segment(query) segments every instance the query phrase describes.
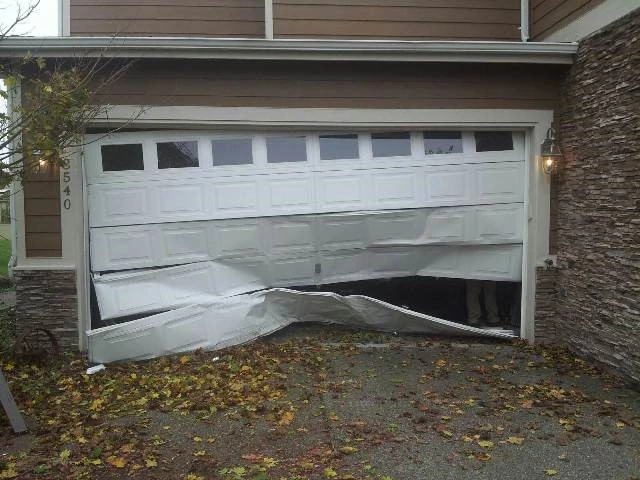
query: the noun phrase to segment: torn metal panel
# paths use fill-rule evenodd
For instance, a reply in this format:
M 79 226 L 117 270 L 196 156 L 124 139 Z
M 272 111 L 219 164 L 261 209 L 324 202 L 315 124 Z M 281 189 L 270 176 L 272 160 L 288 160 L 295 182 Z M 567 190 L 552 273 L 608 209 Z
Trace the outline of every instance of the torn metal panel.
M 93 277 L 102 319 L 106 320 L 129 315 L 158 312 L 196 304 L 213 302 L 221 298 L 271 287 L 285 287 L 295 285 L 318 285 L 371 279 L 416 276 L 424 276 L 504 281 L 521 281 L 522 245 L 485 245 L 467 246 L 423 245 L 405 247 L 387 246 L 353 250 L 310 252 L 296 251 L 281 257 L 253 257 L 228 259 L 150 270 L 114 273 Z
M 146 268 L 223 259 L 254 257 L 279 258 L 301 254 L 363 249 L 379 246 L 522 244 L 524 210 L 522 202 L 496 205 L 428 208 L 405 210 L 358 212 L 353 213 L 266 217 L 260 218 L 169 223 L 91 228 L 91 262 L 93 272 Z
M 317 292 L 310 293 L 281 289 L 273 289 L 217 300 L 206 304 L 192 305 L 130 322 L 89 331 L 88 336 L 90 362 L 105 363 L 124 360 L 140 360 L 199 349 L 217 349 L 250 341 L 297 322 L 321 322 L 386 331 L 440 335 L 471 336 L 486 336 L 506 339 L 515 337 L 512 332 L 501 330 L 484 330 L 444 320 L 405 309 L 365 296 L 341 296 L 333 293 Z

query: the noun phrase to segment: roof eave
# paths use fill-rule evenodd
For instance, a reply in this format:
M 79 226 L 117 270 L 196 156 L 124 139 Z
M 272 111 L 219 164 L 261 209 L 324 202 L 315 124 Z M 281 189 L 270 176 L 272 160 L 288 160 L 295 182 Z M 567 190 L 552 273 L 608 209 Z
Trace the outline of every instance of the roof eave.
M 577 43 L 537 43 L 474 41 L 394 41 L 372 40 L 291 40 L 143 37 L 10 37 L 0 41 L 0 59 L 21 58 L 27 54 L 47 58 L 66 58 L 89 57 L 122 58 L 204 59 L 279 60 L 314 61 L 379 61 L 402 62 L 445 62 L 571 64 L 577 49 Z

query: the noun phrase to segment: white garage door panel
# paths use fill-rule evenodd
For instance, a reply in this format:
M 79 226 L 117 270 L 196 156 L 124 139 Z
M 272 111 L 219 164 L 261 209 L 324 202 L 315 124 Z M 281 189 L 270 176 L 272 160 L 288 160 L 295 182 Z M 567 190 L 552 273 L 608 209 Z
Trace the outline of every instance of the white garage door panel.
M 269 201 L 261 206 L 261 211 L 263 215 L 272 215 L 286 213 L 293 211 L 297 213 L 313 213 L 315 203 L 314 198 L 314 186 L 311 174 L 299 175 L 274 174 L 261 179 L 267 194 L 264 198 Z
M 268 334 L 295 322 L 317 322 L 341 324 L 347 326 L 408 333 L 417 333 L 434 335 L 477 336 L 503 338 L 515 338 L 514 332 L 499 330 L 485 330 L 410 311 L 366 296 L 342 296 L 325 292 L 301 292 L 282 289 L 274 289 L 217 301 L 201 306 L 191 306 L 126 323 L 105 327 L 88 332 L 89 354 L 92 363 L 104 363 L 126 360 L 139 360 L 190 351 L 196 348 L 218 349 L 247 342 Z
M 218 212 L 218 217 L 247 216 L 257 216 L 259 213 L 259 203 L 258 198 L 260 197 L 258 181 L 235 181 L 231 180 L 227 182 L 219 182 L 210 186 L 213 193 L 214 198 L 211 212 L 211 216 L 215 216 L 213 212 Z
M 370 193 L 368 192 L 369 174 L 355 171 L 341 172 L 321 173 L 317 174 L 317 186 L 318 184 L 316 203 L 318 212 L 326 212 L 362 210 L 369 208 Z
M 461 165 L 456 165 L 444 167 L 432 167 L 426 169 L 425 178 L 426 199 L 424 206 L 491 204 L 503 203 L 522 202 L 524 198 L 524 162 L 512 163 Z
M 94 281 L 102 318 L 107 319 L 128 315 L 155 312 L 214 300 L 218 298 L 268 287 L 287 285 L 316 285 L 346 281 L 418 275 L 491 280 L 519 281 L 521 277 L 522 245 L 477 245 L 473 246 L 441 246 L 375 247 L 371 249 L 334 252 L 320 252 L 285 258 L 253 258 L 213 261 L 146 271 L 102 275 Z
M 217 298 L 234 295 L 264 288 L 268 285 L 264 280 L 270 276 L 263 266 L 267 263 L 254 261 L 228 266 L 222 263 L 204 262 L 159 270 L 106 275 L 95 280 L 96 293 L 102 319 L 110 319 L 128 315 L 156 312 L 172 308 L 210 301 L 211 297 Z
M 477 167 L 476 175 L 477 189 L 477 203 L 503 203 L 514 197 L 523 198 L 524 176 L 524 163 L 507 165 L 503 164 L 484 164 Z
M 424 199 L 424 192 L 419 181 L 420 177 L 420 170 L 414 169 L 394 169 L 390 171 L 383 170 L 372 172 L 372 199 L 373 203 L 372 208 L 407 208 L 423 206 L 425 204 Z
M 271 235 L 271 242 L 269 248 L 265 253 L 271 253 L 277 256 L 286 255 L 290 253 L 297 252 L 307 253 L 315 250 L 315 241 L 314 237 L 315 231 L 315 227 L 313 218 L 304 217 L 300 218 L 296 217 L 275 217 L 269 228 Z
M 92 227 L 249 217 L 349 211 L 369 209 L 410 208 L 508 203 L 522 202 L 524 197 L 523 184 L 524 162 L 507 162 L 488 166 L 481 164 L 459 165 L 443 167 L 421 167 L 357 173 L 349 172 L 318 173 L 315 182 L 311 175 L 276 174 L 256 177 L 252 181 L 246 178 L 218 180 L 201 179 L 191 186 L 180 182 L 160 182 L 137 184 L 94 184 L 90 190 L 90 222 Z
M 165 216 L 184 216 L 188 218 L 195 216 L 200 217 L 206 214 L 208 210 L 206 207 L 206 190 L 204 185 L 187 185 L 183 184 L 173 185 L 164 185 L 160 184 L 155 192 L 157 195 L 158 215 L 162 217 Z
M 183 263 L 261 255 L 272 257 L 315 251 L 332 251 L 348 249 L 361 249 L 378 245 L 479 244 L 522 243 L 524 205 L 516 203 L 494 206 L 447 207 L 388 212 L 371 212 L 355 214 L 326 214 L 248 219 L 222 220 L 95 228 L 91 229 L 91 258 L 93 271 L 106 271 L 172 265 Z

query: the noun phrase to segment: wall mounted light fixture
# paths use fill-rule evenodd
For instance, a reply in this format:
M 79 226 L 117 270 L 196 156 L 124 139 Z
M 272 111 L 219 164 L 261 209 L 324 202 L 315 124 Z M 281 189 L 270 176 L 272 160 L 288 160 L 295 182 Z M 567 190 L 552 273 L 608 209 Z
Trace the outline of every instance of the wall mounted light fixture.
M 562 157 L 562 153 L 560 148 L 556 142 L 556 130 L 551 126 L 547 131 L 546 137 L 541 146 L 542 167 L 544 172 L 547 174 L 553 174 L 557 169 L 557 164 Z

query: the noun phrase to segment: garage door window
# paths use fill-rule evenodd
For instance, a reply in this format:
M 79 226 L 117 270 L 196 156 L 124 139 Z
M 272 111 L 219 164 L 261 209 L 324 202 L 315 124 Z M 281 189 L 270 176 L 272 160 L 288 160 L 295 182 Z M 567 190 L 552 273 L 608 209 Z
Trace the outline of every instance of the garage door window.
M 373 133 L 371 137 L 372 139 L 372 149 L 374 157 L 396 157 L 411 156 L 411 151 L 410 132 L 386 132 L 384 133 Z
M 101 145 L 102 166 L 104 171 L 144 170 L 143 153 L 142 144 L 122 144 L 118 145 Z
M 306 137 L 302 136 L 291 136 L 289 137 L 269 137 L 266 139 L 267 151 L 267 159 L 268 163 L 305 162 L 307 159 L 306 144 Z
M 513 143 L 512 132 L 508 131 L 483 131 L 479 132 L 475 132 L 476 152 L 501 151 L 513 150 Z
M 320 145 L 320 156 L 321 160 L 358 159 L 359 157 L 358 136 L 355 134 L 343 134 L 339 135 L 322 135 L 319 137 Z
M 157 143 L 158 169 L 199 167 L 198 154 L 198 145 L 197 141 L 187 141 L 185 142 L 167 142 Z
M 253 164 L 252 146 L 252 142 L 251 138 L 244 138 L 242 139 L 217 139 L 212 141 L 213 161 L 213 166 L 225 166 Z
M 463 143 L 461 131 L 432 131 L 430 132 L 423 132 L 424 146 L 426 155 L 459 153 L 463 153 Z

